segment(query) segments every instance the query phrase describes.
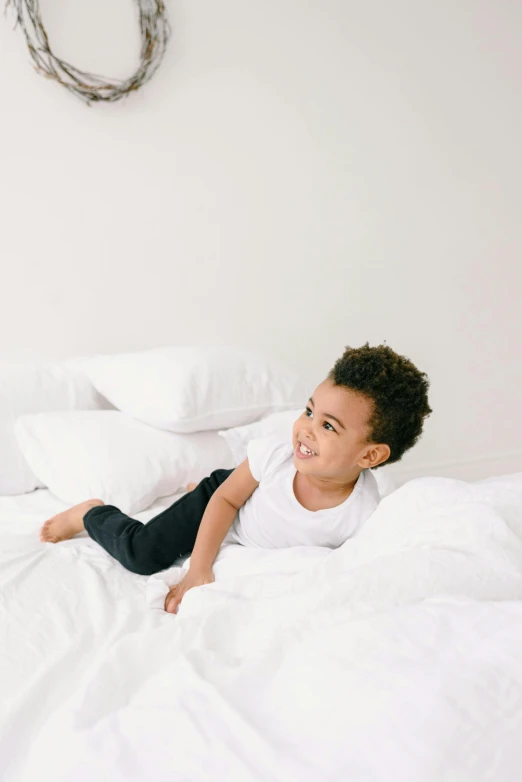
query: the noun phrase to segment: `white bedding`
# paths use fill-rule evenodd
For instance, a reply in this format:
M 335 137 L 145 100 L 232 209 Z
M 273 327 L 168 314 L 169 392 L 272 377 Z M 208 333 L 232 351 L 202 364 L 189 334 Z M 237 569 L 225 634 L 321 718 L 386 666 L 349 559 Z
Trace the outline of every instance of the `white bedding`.
M 303 782 L 348 779 L 352 782 L 514 782 L 520 778 L 522 756 L 522 473 L 472 485 L 440 478 L 413 480 L 386 498 L 355 538 L 333 553 L 323 549 L 292 549 L 268 552 L 229 547 L 215 565 L 216 583 L 188 592 L 176 617 L 161 610 L 168 584 L 181 577 L 179 567 L 149 578 L 128 573 L 86 536 L 57 545 L 39 543 L 38 530 L 43 520 L 64 507 L 44 489 L 21 497 L 0 498 L 1 685 L 0 778 L 3 782 L 66 782 L 149 780 L 156 782 L 254 781 Z M 174 500 L 166 497 L 136 518 L 147 520 Z

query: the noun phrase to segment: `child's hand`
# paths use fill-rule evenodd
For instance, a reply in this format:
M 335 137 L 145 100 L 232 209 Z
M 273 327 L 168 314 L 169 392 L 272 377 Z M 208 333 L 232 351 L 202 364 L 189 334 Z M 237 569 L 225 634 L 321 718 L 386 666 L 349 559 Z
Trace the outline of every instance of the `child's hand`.
M 180 583 L 172 587 L 167 595 L 165 602 L 165 611 L 171 613 L 177 613 L 178 606 L 181 602 L 184 595 L 191 588 L 214 582 L 214 576 L 212 570 L 199 571 L 190 569 Z

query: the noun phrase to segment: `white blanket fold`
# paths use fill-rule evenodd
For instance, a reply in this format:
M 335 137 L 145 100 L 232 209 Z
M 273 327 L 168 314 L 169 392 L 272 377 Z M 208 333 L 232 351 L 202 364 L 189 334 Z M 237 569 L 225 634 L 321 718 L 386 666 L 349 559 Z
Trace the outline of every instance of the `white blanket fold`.
M 24 782 L 72 782 L 148 780 L 155 782 L 260 782 L 312 782 L 347 779 L 357 782 L 517 782 L 522 762 L 522 478 L 521 474 L 471 485 L 442 478 L 412 481 L 386 498 L 356 536 L 338 550 L 298 549 L 270 552 L 229 547 L 215 564 L 216 583 L 187 592 L 177 616 L 164 613 L 162 604 L 169 586 L 182 578 L 184 568 L 174 568 L 139 582 L 145 591 L 147 622 L 121 637 L 96 660 L 69 699 L 53 712 L 41 729 L 25 765 Z

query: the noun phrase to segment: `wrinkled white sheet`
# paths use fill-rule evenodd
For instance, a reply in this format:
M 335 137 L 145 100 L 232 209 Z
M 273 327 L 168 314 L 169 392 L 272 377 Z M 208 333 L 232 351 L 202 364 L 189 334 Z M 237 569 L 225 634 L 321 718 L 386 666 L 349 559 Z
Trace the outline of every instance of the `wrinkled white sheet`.
M 129 574 L 88 538 L 51 546 L 37 543 L 36 508 L 7 517 L 3 499 L 1 515 L 2 634 L 7 626 L 7 655 L 2 640 L 1 685 L 12 697 L 1 735 L 2 781 L 44 782 L 125 781 L 184 782 L 268 780 L 306 782 L 347 779 L 357 782 L 454 782 L 519 781 L 522 758 L 522 473 L 471 485 L 441 478 L 413 480 L 386 498 L 356 537 L 335 552 L 316 549 L 259 552 L 231 546 L 215 565 L 216 583 L 188 592 L 176 617 L 161 610 L 167 586 L 180 578 L 179 567 L 149 578 Z

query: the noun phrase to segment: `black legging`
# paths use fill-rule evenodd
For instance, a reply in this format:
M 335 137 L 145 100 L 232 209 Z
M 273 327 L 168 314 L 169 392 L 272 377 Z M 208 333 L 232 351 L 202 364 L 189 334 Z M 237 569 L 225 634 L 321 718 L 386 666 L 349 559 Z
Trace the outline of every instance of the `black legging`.
M 114 506 L 108 505 L 92 507 L 83 517 L 85 528 L 88 534 L 127 569 L 140 575 L 150 575 L 170 567 L 176 559 L 190 553 L 193 548 L 205 509 L 212 495 L 234 470 L 218 469 L 202 480 L 194 490 L 184 495 L 165 510 L 145 524 L 127 516 Z

